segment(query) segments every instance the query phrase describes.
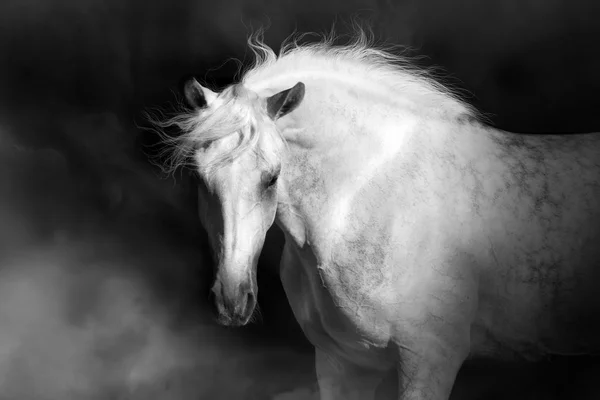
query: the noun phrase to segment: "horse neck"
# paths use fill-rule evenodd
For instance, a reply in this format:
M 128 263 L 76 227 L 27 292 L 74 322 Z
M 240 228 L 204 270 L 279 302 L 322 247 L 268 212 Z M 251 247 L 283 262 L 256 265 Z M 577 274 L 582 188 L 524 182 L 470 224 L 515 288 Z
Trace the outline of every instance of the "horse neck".
M 351 181 L 368 182 L 373 177 L 385 170 L 398 171 L 400 167 L 391 164 L 410 166 L 428 160 L 437 163 L 437 155 L 442 151 L 454 151 L 452 147 L 444 148 L 446 142 L 452 142 L 460 129 L 475 129 L 471 126 L 438 116 L 437 110 L 422 110 L 415 101 L 375 91 L 362 90 L 355 85 L 344 86 L 329 84 L 320 85 L 307 83 L 308 90 L 303 104 L 279 125 L 288 144 L 288 151 L 284 162 L 286 171 L 280 193 L 280 208 L 282 212 L 278 214 L 278 224 L 302 246 L 308 225 L 318 225 L 318 204 L 333 201 L 325 194 Z
M 296 111 L 283 130 L 289 145 L 298 144 L 315 152 L 334 153 L 343 157 L 344 150 L 358 149 L 371 146 L 380 147 L 382 152 L 372 155 L 379 158 L 383 156 L 391 157 L 402 150 L 410 151 L 412 135 L 419 135 L 424 140 L 443 141 L 446 136 L 453 135 L 457 129 L 480 130 L 477 125 L 459 122 L 459 115 L 458 111 L 461 106 L 457 103 L 455 111 L 447 106 L 448 99 L 443 100 L 447 103 L 436 102 L 433 96 L 421 96 L 401 93 L 375 85 L 374 87 L 365 86 L 364 81 L 350 82 L 342 79 L 325 81 L 316 79 L 306 86 L 310 88 L 301 107 Z M 350 150 L 351 157 L 358 156 Z

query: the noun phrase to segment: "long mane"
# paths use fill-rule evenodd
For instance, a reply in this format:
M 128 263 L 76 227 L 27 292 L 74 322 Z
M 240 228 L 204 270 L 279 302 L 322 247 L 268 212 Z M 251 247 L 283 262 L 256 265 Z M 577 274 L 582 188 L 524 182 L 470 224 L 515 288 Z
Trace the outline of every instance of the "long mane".
M 254 56 L 254 64 L 243 73 L 242 84 L 252 90 L 258 91 L 275 76 L 289 73 L 295 70 L 305 72 L 314 71 L 322 74 L 329 72 L 338 76 L 343 74 L 350 75 L 353 79 L 364 78 L 373 83 L 378 83 L 393 91 L 397 91 L 399 95 L 417 97 L 429 100 L 434 107 L 444 109 L 450 113 L 469 116 L 478 119 L 482 117 L 475 108 L 461 100 L 459 91 L 441 83 L 442 76 L 437 76 L 433 69 L 423 69 L 416 67 L 411 59 L 403 55 L 403 47 L 396 45 L 377 44 L 372 34 L 357 25 L 345 45 L 335 45 L 340 38 L 335 32 L 323 35 L 305 33 L 292 35 L 284 41 L 278 54 L 265 44 L 260 31 L 249 37 L 248 44 Z M 304 43 L 304 38 L 315 35 L 319 38 L 316 42 Z
M 217 168 L 232 159 L 255 143 L 258 139 L 256 125 L 264 110 L 244 96 L 244 90 L 234 90 L 238 84 L 256 92 L 268 88 L 269 83 L 279 76 L 295 72 L 331 73 L 336 75 L 347 74 L 354 79 L 358 77 L 396 92 L 400 95 L 416 99 L 425 107 L 433 108 L 450 118 L 464 118 L 476 121 L 484 117 L 474 108 L 461 100 L 458 92 L 442 84 L 431 70 L 420 69 L 414 66 L 409 59 L 401 54 L 395 54 L 400 46 L 376 45 L 371 34 L 357 26 L 346 45 L 336 45 L 339 36 L 334 33 L 318 35 L 319 41 L 303 44 L 304 39 L 311 34 L 296 34 L 285 39 L 278 54 L 264 42 L 262 29 L 248 36 L 248 45 L 254 56 L 251 64 L 242 71 L 240 82 L 225 89 L 220 96 L 222 103 L 208 111 L 191 112 L 180 105 L 177 115 L 162 120 L 148 115 L 150 121 L 160 135 L 169 152 L 166 170 L 172 172 L 188 162 L 198 148 L 213 141 L 235 133 L 240 133 L 241 139 L 237 147 L 212 162 L 209 168 Z M 176 128 L 182 133 L 175 137 L 168 136 L 164 130 L 171 127 Z

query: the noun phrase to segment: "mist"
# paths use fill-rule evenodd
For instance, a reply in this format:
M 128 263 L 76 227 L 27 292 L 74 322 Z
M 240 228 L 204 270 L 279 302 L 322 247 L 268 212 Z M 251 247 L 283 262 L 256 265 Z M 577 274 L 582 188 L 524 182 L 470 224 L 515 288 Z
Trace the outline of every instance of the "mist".
M 409 0 L 319 1 L 129 1 L 5 0 L 0 5 L 0 323 L 0 399 L 271 399 L 317 399 L 312 350 L 293 318 L 276 272 L 283 238 L 276 228 L 270 232 L 259 265 L 259 301 L 262 316 L 255 325 L 235 330 L 216 325 L 208 295 L 213 273 L 205 234 L 196 217 L 195 175 L 187 170 L 168 177 L 149 159 L 160 150 L 158 137 L 144 128 L 143 112 L 152 107 L 169 108 L 176 100 L 181 79 L 193 75 L 218 89 L 232 82 L 240 62 L 250 62 L 245 39 L 252 29 L 267 25 L 266 42 L 275 48 L 294 31 L 329 31 L 335 22 L 338 32 L 348 32 L 352 17 L 370 23 L 377 38 L 405 46 L 421 67 L 438 66 L 448 82 L 463 90 L 466 100 L 490 115 L 495 127 L 520 132 L 577 132 L 600 131 L 597 94 L 600 89 L 599 6 L 592 1 Z M 453 398 L 528 398 L 543 389 L 549 399 L 548 379 L 566 380 L 584 396 L 590 366 L 583 362 L 546 371 L 493 369 L 485 376 L 474 370 L 463 371 Z M 515 382 L 511 387 L 496 383 L 492 376 Z

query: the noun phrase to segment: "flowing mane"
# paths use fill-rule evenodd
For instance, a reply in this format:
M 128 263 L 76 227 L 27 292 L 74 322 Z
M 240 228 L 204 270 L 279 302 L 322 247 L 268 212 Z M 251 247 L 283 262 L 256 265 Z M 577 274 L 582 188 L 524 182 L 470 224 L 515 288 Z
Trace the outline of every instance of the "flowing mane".
M 357 29 L 347 45 L 334 45 L 338 38 L 335 34 L 321 36 L 321 40 L 315 43 L 301 44 L 301 40 L 309 34 L 294 35 L 284 41 L 278 55 L 264 43 L 260 34 L 251 35 L 247 42 L 255 57 L 254 65 L 244 72 L 241 83 L 248 88 L 257 92 L 263 89 L 279 76 L 291 74 L 295 72 L 301 73 L 314 72 L 322 75 L 349 76 L 355 81 L 363 79 L 368 81 L 371 85 L 378 84 L 390 90 L 412 98 L 418 97 L 429 102 L 432 106 L 456 115 L 467 115 L 474 118 L 479 118 L 479 114 L 474 108 L 460 100 L 458 93 L 436 80 L 432 71 L 416 68 L 407 57 L 393 53 L 400 47 L 391 45 L 376 45 L 374 39 L 361 29 Z
M 188 162 L 195 150 L 213 141 L 237 132 L 241 134 L 240 144 L 230 152 L 212 162 L 210 168 L 216 168 L 232 159 L 256 142 L 258 133 L 257 124 L 265 113 L 260 102 L 248 94 L 248 90 L 258 93 L 277 86 L 278 79 L 295 74 L 317 74 L 321 76 L 346 76 L 356 82 L 361 80 L 418 103 L 423 110 L 435 110 L 439 115 L 457 119 L 480 120 L 482 116 L 471 106 L 460 100 L 457 92 L 439 82 L 431 71 L 417 68 L 406 57 L 392 53 L 399 46 L 376 46 L 372 37 L 358 27 L 347 45 L 335 45 L 338 38 L 334 33 L 321 36 L 317 43 L 300 43 L 308 34 L 293 35 L 284 41 L 278 54 L 263 42 L 262 30 L 248 37 L 248 45 L 254 56 L 253 63 L 242 72 L 240 82 L 227 87 L 219 97 L 219 103 L 208 112 L 192 112 L 182 107 L 174 117 L 163 120 L 148 115 L 149 119 L 169 149 L 170 156 L 166 168 L 171 172 Z M 176 137 L 165 135 L 164 128 L 175 127 L 182 133 Z

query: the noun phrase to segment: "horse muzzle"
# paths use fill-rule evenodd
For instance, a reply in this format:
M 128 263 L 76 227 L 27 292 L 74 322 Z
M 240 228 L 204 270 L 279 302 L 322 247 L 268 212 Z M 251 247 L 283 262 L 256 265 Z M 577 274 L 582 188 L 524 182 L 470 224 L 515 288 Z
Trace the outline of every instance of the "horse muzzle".
M 256 306 L 256 295 L 250 282 L 244 282 L 234 285 L 224 285 L 217 279 L 211 290 L 214 295 L 214 299 L 217 312 L 217 320 L 221 325 L 235 327 L 243 326 L 247 324 L 251 318 Z

